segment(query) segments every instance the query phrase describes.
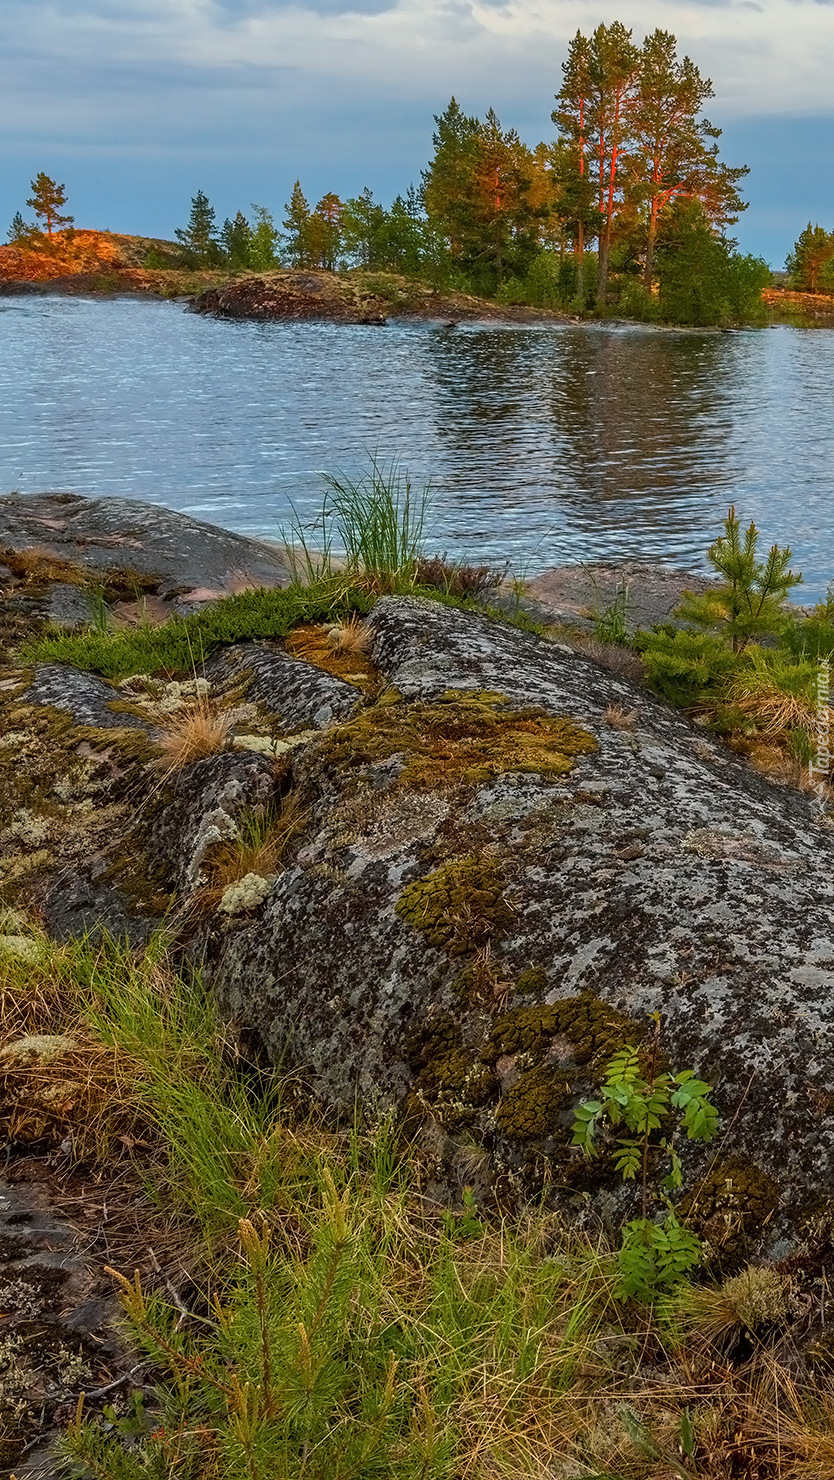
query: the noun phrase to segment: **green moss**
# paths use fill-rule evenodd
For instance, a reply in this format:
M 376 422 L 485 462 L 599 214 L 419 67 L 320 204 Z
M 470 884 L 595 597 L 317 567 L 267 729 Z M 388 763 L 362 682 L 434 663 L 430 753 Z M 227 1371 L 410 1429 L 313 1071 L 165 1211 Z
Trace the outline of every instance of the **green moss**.
M 460 957 L 477 951 L 488 941 L 501 938 L 511 927 L 515 915 L 503 896 L 505 878 L 500 862 L 491 856 L 468 856 L 453 862 L 404 889 L 395 907 L 398 915 L 426 935 L 430 942 L 452 957 Z
M 416 789 L 432 789 L 455 784 L 477 784 L 503 774 L 529 772 L 554 779 L 570 772 L 577 756 L 597 749 L 594 737 L 568 719 L 551 716 L 538 709 L 512 710 L 502 695 L 480 690 L 451 690 L 434 701 L 406 704 L 386 695 L 383 700 L 329 731 L 319 743 L 319 757 L 324 768 L 345 772 L 363 765 L 377 764 L 398 755 L 405 757 L 400 783 Z
M 552 1135 L 559 1129 L 561 1113 L 570 1099 L 571 1087 L 569 1078 L 562 1072 L 546 1064 L 539 1064 L 524 1072 L 501 1099 L 496 1109 L 496 1120 L 502 1131 L 507 1135 L 520 1140 L 527 1140 Z
M 550 1042 L 556 1036 L 566 1038 L 570 1044 L 573 1062 L 578 1066 L 600 1067 L 627 1043 L 638 1042 L 646 1033 L 639 1025 L 588 991 L 552 1004 L 513 1009 L 496 1020 L 482 1054 L 484 1061 L 493 1061 L 504 1055 L 520 1053 L 536 1056 L 545 1053 Z
M 775 1180 L 751 1161 L 729 1159 L 710 1169 L 694 1189 L 686 1194 L 680 1205 L 680 1215 L 704 1240 L 718 1264 L 729 1269 L 744 1260 L 749 1246 L 757 1241 L 776 1210 L 780 1200 L 779 1188 Z
M 546 971 L 541 967 L 530 967 L 521 972 L 517 978 L 516 984 L 518 992 L 527 995 L 540 995 L 546 991 L 548 983 Z
M 405 1049 L 411 1064 L 417 1071 L 410 1099 L 410 1112 L 419 1116 L 420 1107 L 431 1106 L 433 1113 L 445 1124 L 461 1123 L 470 1118 L 476 1108 L 484 1104 L 489 1098 L 494 1086 L 494 1079 L 491 1071 L 463 1047 L 459 1023 L 449 1014 L 442 1014 L 413 1031 L 406 1041 Z

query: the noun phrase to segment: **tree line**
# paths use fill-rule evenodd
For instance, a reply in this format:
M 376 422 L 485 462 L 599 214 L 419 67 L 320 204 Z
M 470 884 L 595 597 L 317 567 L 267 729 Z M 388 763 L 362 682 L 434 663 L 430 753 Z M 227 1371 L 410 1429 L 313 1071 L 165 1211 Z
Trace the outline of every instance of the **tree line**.
M 484 118 L 466 114 L 454 97 L 435 121 L 433 152 L 417 186 L 408 188 L 386 209 L 368 189 L 346 200 L 331 190 L 312 206 L 296 180 L 279 225 L 266 207 L 254 206 L 217 226 L 214 209 L 202 190 L 193 197 L 189 221 L 175 233 L 186 265 L 262 271 L 280 265 L 337 270 L 353 267 L 397 272 L 504 301 L 695 323 L 710 323 L 755 318 L 770 270 L 760 258 L 740 255 L 726 231 L 747 207 L 739 191 L 748 167 L 726 165 L 719 156 L 720 132 L 703 113 L 714 89 L 689 57 L 679 57 L 675 35 L 657 28 L 638 45 L 631 31 L 617 20 L 585 35 L 579 30 L 570 43 L 552 113 L 555 135 L 531 148 L 489 108 Z
M 251 268 L 272 263 L 334 270 L 350 267 L 395 271 L 510 302 L 621 312 L 633 317 L 709 322 L 755 317 L 770 270 L 760 258 L 739 255 L 726 231 L 747 207 L 739 188 L 749 168 L 725 164 L 719 156 L 719 131 L 702 112 L 714 89 L 689 57 L 679 58 L 673 33 L 656 29 L 639 45 L 621 21 L 578 32 L 570 43 L 552 113 L 556 136 L 531 148 L 489 108 L 484 118 L 466 114 L 454 98 L 434 122 L 433 153 L 418 185 L 397 196 L 388 210 L 367 190 L 345 201 L 331 190 L 312 207 L 296 180 L 280 230 L 266 212 L 253 222 L 240 213 L 215 234 L 204 195 L 194 197 L 190 225 L 177 236 L 201 260 Z

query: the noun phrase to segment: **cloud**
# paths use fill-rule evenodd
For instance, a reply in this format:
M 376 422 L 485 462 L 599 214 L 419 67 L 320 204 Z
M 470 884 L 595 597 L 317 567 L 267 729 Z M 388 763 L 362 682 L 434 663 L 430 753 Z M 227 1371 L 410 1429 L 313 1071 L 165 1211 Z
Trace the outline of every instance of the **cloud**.
M 208 80 L 222 72 L 235 72 L 248 83 L 273 72 L 296 71 L 311 79 L 332 78 L 340 90 L 373 88 L 385 96 L 437 96 L 454 90 L 508 98 L 555 87 L 566 41 L 578 26 L 589 30 L 601 19 L 598 4 L 589 0 L 306 0 L 302 3 L 279 3 L 275 0 L 4 0 L 0 36 L 7 58 L 26 65 L 10 67 L 8 87 L 17 100 L 31 92 L 26 67 L 43 83 L 51 70 L 65 69 L 57 92 L 76 100 L 79 80 L 100 68 L 102 86 L 125 65 L 145 74 L 152 94 L 165 77 L 201 74 Z M 638 35 L 656 25 L 675 31 L 681 44 L 714 79 L 720 107 L 732 113 L 770 112 L 830 111 L 830 74 L 834 59 L 834 6 L 807 0 L 685 0 L 637 0 L 629 9 Z
M 834 0 L 632 0 L 629 6 L 594 0 L 0 0 L 0 117 L 6 166 L 0 160 L 0 193 L 7 178 L 9 218 L 19 202 L 18 176 L 73 158 L 89 160 L 89 212 L 99 212 L 94 191 L 111 200 L 118 158 L 158 160 L 159 191 L 190 193 L 193 181 L 222 182 L 222 161 L 229 161 L 228 177 L 241 180 L 241 197 L 273 200 L 299 172 L 313 194 L 334 187 L 348 194 L 368 182 L 384 195 L 416 178 L 430 151 L 432 119 L 454 93 L 467 111 L 483 113 L 490 105 L 530 143 L 551 135 L 550 113 L 569 36 L 627 13 L 638 40 L 656 26 L 671 30 L 716 88 L 709 113 L 727 134 L 746 119 L 833 115 L 830 80 L 834 66 Z M 146 186 L 150 206 L 154 183 L 150 163 Z

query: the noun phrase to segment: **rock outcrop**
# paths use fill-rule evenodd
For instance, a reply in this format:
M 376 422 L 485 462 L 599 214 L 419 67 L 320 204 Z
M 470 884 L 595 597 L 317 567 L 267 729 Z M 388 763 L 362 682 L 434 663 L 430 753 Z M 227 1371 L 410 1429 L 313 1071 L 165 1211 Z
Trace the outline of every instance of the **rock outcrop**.
M 323 735 L 303 751 L 294 778 L 311 816 L 295 859 L 276 880 L 258 918 L 228 935 L 213 977 L 228 1013 L 255 1032 L 274 1057 L 292 1055 L 323 1099 L 349 1110 L 355 1099 L 430 1119 L 450 1146 L 476 1143 L 489 1154 L 489 1174 L 528 1191 L 549 1182 L 575 1192 L 595 1181 L 567 1150 L 573 1104 L 590 1089 L 612 1047 L 645 1039 L 659 1014 L 661 1053 L 674 1068 L 692 1068 L 715 1084 L 726 1138 L 701 1159 L 703 1218 L 768 1224 L 773 1239 L 826 1194 L 834 1162 L 834 1098 L 830 1089 L 834 1028 L 834 840 L 803 799 L 757 778 L 681 718 L 569 650 L 476 617 L 419 601 L 384 599 L 372 613 L 373 657 L 390 686 L 389 700 Z
M 62 588 L 80 571 L 122 586 L 125 596 L 151 593 L 166 607 L 178 612 L 247 587 L 287 585 L 291 573 L 282 547 L 235 533 L 151 503 L 121 498 L 89 498 L 76 494 L 8 495 L 0 498 L 0 563 L 5 557 L 14 574 L 15 554 L 32 567 L 39 557 L 54 564 L 50 579 L 59 581 L 61 565 L 67 566 Z M 60 618 L 60 612 L 49 612 L 51 619 Z
M 57 937 L 102 924 L 139 942 L 163 915 L 176 922 L 184 951 L 202 955 L 220 1005 L 249 1046 L 303 1073 L 312 1091 L 337 1114 L 392 1113 L 433 1148 L 440 1182 L 476 1183 L 506 1200 L 546 1192 L 572 1212 L 628 1206 L 609 1157 L 590 1164 L 570 1147 L 572 1115 L 615 1051 L 630 1043 L 673 1070 L 692 1069 L 713 1084 L 723 1126 L 717 1143 L 686 1151 L 689 1220 L 729 1259 L 733 1249 L 774 1248 L 826 1214 L 834 1163 L 834 835 L 804 797 L 757 776 L 699 728 L 576 650 L 477 614 L 420 599 L 383 597 L 358 632 L 318 627 L 307 642 L 238 642 L 207 655 L 201 675 L 131 676 L 118 685 L 60 663 L 24 669 L 7 659 L 0 681 L 0 882 L 8 904 L 33 911 Z M 53 556 L 134 559 L 172 601 L 176 571 L 191 590 L 222 591 L 238 554 L 235 537 L 188 523 L 186 546 L 177 548 L 178 515 L 70 501 L 2 500 L 5 546 L 14 553 L 38 526 Z M 172 769 L 160 759 L 160 736 L 195 703 L 221 718 L 210 752 Z M 262 569 L 278 581 L 281 561 L 264 547 Z M 344 637 L 354 653 L 337 662 L 329 640 Z

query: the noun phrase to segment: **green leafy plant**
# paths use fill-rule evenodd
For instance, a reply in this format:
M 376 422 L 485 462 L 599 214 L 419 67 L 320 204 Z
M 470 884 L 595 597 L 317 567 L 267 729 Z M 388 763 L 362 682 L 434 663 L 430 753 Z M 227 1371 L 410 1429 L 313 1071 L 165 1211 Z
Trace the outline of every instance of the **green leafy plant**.
M 641 1181 L 642 1216 L 625 1225 L 619 1257 L 619 1278 L 614 1294 L 618 1300 L 637 1299 L 647 1301 L 673 1289 L 700 1261 L 700 1242 L 678 1221 L 666 1197 L 667 1215 L 661 1224 L 648 1217 L 650 1197 L 649 1172 L 651 1160 L 659 1150 L 668 1157 L 668 1171 L 660 1185 L 665 1194 L 681 1189 L 683 1178 L 681 1159 L 674 1138 L 682 1132 L 689 1141 L 710 1141 L 717 1131 L 719 1115 L 710 1099 L 712 1087 L 689 1070 L 654 1073 L 658 1038 L 656 1034 L 649 1067 L 644 1074 L 638 1049 L 627 1045 L 609 1061 L 597 1098 L 582 1102 L 575 1111 L 572 1141 L 589 1159 L 599 1155 L 599 1136 L 607 1132 L 616 1169 L 624 1181 Z

